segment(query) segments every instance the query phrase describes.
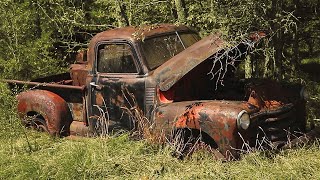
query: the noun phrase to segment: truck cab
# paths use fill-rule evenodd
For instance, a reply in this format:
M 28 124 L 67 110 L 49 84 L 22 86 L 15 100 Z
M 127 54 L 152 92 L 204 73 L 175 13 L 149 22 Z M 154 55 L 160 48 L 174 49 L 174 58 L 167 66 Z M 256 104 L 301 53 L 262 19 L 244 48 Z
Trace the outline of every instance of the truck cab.
M 88 113 L 89 117 L 100 115 L 101 110 L 108 112 L 109 120 L 116 121 L 113 123 L 116 127 L 120 124 L 127 126 L 133 126 L 130 122 L 130 118 L 125 114 L 121 108 L 130 102 L 124 98 L 123 93 L 124 87 L 135 96 L 138 107 L 149 115 L 157 102 L 156 96 L 156 86 L 153 75 L 154 70 L 174 56 L 178 54 L 193 44 L 200 40 L 200 38 L 197 33 L 184 26 L 163 25 L 151 27 L 153 29 L 142 28 L 138 30 L 132 27 L 110 30 L 99 34 L 94 37 L 89 45 L 87 63 L 85 66 L 88 73 L 87 81 L 88 95 L 88 105 L 89 103 Z

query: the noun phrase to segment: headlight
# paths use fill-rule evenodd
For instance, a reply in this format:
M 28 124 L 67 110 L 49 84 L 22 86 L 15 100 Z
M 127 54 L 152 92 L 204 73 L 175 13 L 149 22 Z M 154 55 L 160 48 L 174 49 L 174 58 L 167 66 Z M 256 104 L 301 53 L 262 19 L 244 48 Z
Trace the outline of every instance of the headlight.
M 302 88 L 300 91 L 300 96 L 303 100 L 307 101 L 309 98 L 309 92 L 305 89 L 307 88 L 303 87 Z
M 244 130 L 248 129 L 248 128 L 250 124 L 250 117 L 248 113 L 246 112 L 248 111 L 243 110 L 238 114 L 237 121 L 237 125 L 239 129 L 243 129 Z

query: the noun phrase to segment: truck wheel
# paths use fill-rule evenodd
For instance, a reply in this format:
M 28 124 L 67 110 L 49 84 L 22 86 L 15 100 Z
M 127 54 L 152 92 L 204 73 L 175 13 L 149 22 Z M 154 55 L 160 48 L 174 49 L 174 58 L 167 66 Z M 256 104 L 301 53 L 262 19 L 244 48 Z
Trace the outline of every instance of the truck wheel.
M 43 118 L 39 117 L 27 117 L 28 120 L 26 122 L 26 127 L 29 128 L 33 129 L 40 132 L 45 132 L 49 133 L 48 128 L 46 122 Z

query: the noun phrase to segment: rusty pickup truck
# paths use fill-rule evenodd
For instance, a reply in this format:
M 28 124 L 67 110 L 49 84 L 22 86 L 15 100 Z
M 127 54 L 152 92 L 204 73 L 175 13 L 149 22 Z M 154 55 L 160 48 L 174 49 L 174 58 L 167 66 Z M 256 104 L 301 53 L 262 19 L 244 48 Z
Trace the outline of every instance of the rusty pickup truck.
M 161 24 L 156 26 L 118 28 L 102 32 L 94 36 L 85 52 L 79 54 L 76 63 L 71 65 L 71 72 L 37 79 L 29 82 L 14 80 L 5 80 L 10 84 L 23 85 L 29 87 L 27 91 L 22 92 L 17 96 L 18 102 L 18 110 L 26 126 L 35 126 L 44 130 L 53 135 L 60 135 L 64 136 L 86 132 L 93 134 L 99 134 L 103 129 L 132 128 L 136 125 L 122 107 L 130 103 L 123 93 L 123 87 L 135 96 L 137 105 L 152 124 L 151 130 L 160 136 L 170 134 L 173 130 L 182 129 L 197 132 L 224 155 L 232 154 L 246 145 L 255 146 L 258 141 L 263 139 L 275 145 L 283 144 L 288 138 L 298 132 L 304 132 L 306 124 L 304 88 L 299 85 L 290 85 L 262 79 L 239 79 L 235 77 L 233 70 L 239 63 L 254 43 L 259 37 L 252 38 L 247 42 L 242 42 L 232 48 L 217 34 L 200 39 L 199 35 L 188 27 L 180 25 Z M 101 123 L 101 116 L 108 120 L 108 123 Z

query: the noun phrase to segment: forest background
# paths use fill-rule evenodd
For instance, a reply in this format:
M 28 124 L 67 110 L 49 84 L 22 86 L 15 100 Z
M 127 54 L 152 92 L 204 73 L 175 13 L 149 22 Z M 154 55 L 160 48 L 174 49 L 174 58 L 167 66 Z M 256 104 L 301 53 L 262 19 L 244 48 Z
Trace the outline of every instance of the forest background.
M 305 84 L 310 91 L 309 111 L 308 118 L 315 125 L 320 113 L 318 111 L 320 90 L 318 73 L 320 69 L 320 0 L 207 0 L 203 1 L 183 0 L 0 0 L 0 74 L 0 78 L 26 80 L 67 71 L 69 64 L 73 63 L 77 52 L 86 47 L 89 41 L 96 33 L 113 28 L 125 26 L 139 26 L 145 24 L 170 23 L 187 25 L 199 31 L 201 36 L 220 31 L 230 43 L 237 42 L 247 36 L 250 32 L 262 30 L 269 34 L 245 61 L 244 71 L 246 77 L 270 78 L 285 81 L 299 81 Z M 273 172 L 272 168 L 267 169 L 271 165 L 280 172 L 286 169 L 288 173 L 279 174 L 275 173 L 277 176 L 302 178 L 306 175 L 313 177 L 319 173 L 320 161 L 316 161 L 312 156 L 318 156 L 319 145 L 304 149 L 278 155 L 270 159 L 260 154 L 246 157 L 241 162 L 245 165 L 246 169 L 236 169 L 240 165 L 236 162 L 227 165 L 214 162 L 209 158 L 202 155 L 188 161 L 180 162 L 172 158 L 166 150 L 160 150 L 144 142 L 133 142 L 127 139 L 126 135 L 102 142 L 98 139 L 73 141 L 52 139 L 33 132 L 28 132 L 19 126 L 17 118 L 14 112 L 14 101 L 5 85 L 1 84 L 0 89 L 1 147 L 0 154 L 0 177 L 9 178 L 16 176 L 22 178 L 39 177 L 44 179 L 53 177 L 60 178 L 78 176 L 103 178 L 110 177 L 177 177 L 177 173 L 184 177 L 218 177 L 223 178 L 240 177 L 241 172 L 248 172 L 258 178 Z M 139 161 L 145 161 L 150 163 L 138 168 L 128 160 L 128 156 Z M 193 173 L 184 173 L 187 165 L 193 167 L 200 167 Z M 96 152 L 93 147 L 100 149 L 109 147 L 109 151 Z M 310 160 L 311 165 L 302 163 L 300 157 Z M 64 160 L 62 156 L 70 156 L 70 160 Z M 298 165 L 290 165 L 290 161 L 296 161 Z M 71 167 L 71 170 L 65 170 L 64 167 Z M 59 167 L 52 172 L 53 166 Z M 111 155 L 119 159 L 113 160 Z M 208 166 L 214 167 L 208 170 Z M 114 147 L 123 148 L 119 150 Z M 301 173 L 300 168 L 304 169 Z

